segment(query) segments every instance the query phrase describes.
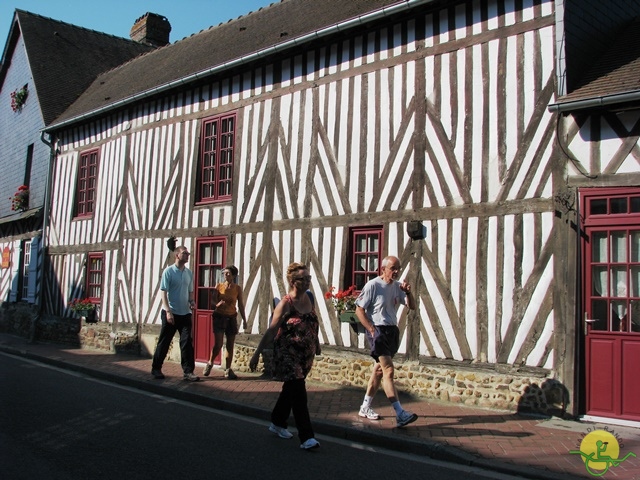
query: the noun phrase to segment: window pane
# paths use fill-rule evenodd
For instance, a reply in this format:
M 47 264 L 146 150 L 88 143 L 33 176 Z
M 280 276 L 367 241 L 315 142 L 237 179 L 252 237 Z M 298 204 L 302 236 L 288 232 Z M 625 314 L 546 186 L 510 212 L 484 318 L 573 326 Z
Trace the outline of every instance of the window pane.
M 640 301 L 636 300 L 632 300 L 630 303 L 630 309 L 629 311 L 631 331 L 636 332 L 640 332 Z
M 627 261 L 627 235 L 625 231 L 618 231 L 616 232 L 612 232 L 611 237 L 611 246 L 612 250 L 611 254 L 612 262 L 618 263 Z
M 211 286 L 210 279 L 210 267 L 206 267 L 202 266 L 200 270 L 199 275 L 199 280 L 198 282 L 200 286 L 205 287 L 209 287 Z
M 592 289 L 591 296 L 608 296 L 607 287 L 607 267 L 601 266 L 603 267 L 592 267 Z
M 374 272 L 379 272 L 378 260 L 378 256 L 377 255 L 375 256 L 370 256 L 369 259 L 369 263 L 368 270 Z
M 614 198 L 610 199 L 610 214 L 622 214 L 627 213 L 627 197 L 622 198 Z
M 596 321 L 590 323 L 592 330 L 605 331 L 607 330 L 608 321 L 607 300 L 592 300 L 592 308 L 591 319 Z
M 612 301 L 611 304 L 611 327 L 612 331 L 627 331 L 628 329 L 626 324 L 627 322 L 626 314 L 627 312 L 627 304 L 626 300 L 624 301 Z
M 627 269 L 623 267 L 616 267 L 611 269 L 611 297 L 627 297 Z
M 211 260 L 211 246 L 208 244 L 201 244 L 200 247 L 199 256 L 199 260 L 200 264 L 209 264 L 211 263 L 210 258 Z
M 214 245 L 214 252 L 213 259 L 215 264 L 222 265 L 223 259 L 223 245 L 219 243 Z
M 640 297 L 640 266 L 631 266 L 630 269 L 630 297 Z
M 607 212 L 607 203 L 606 199 L 593 199 L 590 203 L 590 215 L 606 214 Z
M 630 262 L 640 262 L 640 231 L 636 230 L 630 232 Z
M 369 251 L 372 252 L 379 252 L 379 238 L 377 235 L 373 235 L 369 237 Z
M 640 197 L 631 197 L 630 199 L 631 213 L 640 213 Z
M 601 263 L 607 262 L 608 260 L 607 251 L 608 253 L 607 244 L 607 232 L 594 232 L 591 239 L 592 245 L 592 262 Z

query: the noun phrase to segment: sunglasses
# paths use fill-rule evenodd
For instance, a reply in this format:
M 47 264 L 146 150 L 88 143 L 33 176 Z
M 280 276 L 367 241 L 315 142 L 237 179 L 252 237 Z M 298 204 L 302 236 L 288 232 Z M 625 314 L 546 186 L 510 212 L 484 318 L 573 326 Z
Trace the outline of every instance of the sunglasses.
M 293 281 L 304 281 L 302 280 L 310 281 L 312 277 L 311 275 L 307 275 L 305 276 L 295 277 L 294 276 Z

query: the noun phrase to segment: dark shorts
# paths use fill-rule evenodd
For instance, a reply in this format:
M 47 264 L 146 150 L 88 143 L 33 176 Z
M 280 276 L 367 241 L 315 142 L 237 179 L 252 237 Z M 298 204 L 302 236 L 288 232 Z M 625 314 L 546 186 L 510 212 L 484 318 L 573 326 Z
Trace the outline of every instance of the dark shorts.
M 238 331 L 237 315 L 231 316 L 226 316 L 214 313 L 213 314 L 213 333 L 223 333 L 228 336 L 237 335 Z
M 377 362 L 380 356 L 386 356 L 393 357 L 397 352 L 399 348 L 399 328 L 396 326 L 376 326 L 376 332 L 373 338 L 368 330 L 366 330 L 365 335 L 370 347 L 371 352 L 370 354 Z

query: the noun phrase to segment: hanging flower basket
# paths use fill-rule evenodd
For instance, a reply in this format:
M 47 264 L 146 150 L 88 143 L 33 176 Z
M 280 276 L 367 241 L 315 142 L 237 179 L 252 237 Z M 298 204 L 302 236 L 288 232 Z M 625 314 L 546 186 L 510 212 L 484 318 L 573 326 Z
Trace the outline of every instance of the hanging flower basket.
M 17 191 L 11 199 L 12 203 L 11 209 L 14 211 L 24 211 L 28 209 L 29 199 L 29 188 L 25 185 L 21 185 Z
M 28 84 L 26 84 L 21 88 L 16 90 L 10 93 L 11 101 L 11 107 L 14 112 L 20 112 L 25 104 L 29 94 L 28 89 Z

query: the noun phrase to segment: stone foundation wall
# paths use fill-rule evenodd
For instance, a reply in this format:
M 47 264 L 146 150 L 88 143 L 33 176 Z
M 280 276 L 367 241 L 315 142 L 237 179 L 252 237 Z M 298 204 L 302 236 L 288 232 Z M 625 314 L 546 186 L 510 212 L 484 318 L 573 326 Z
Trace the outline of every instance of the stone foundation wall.
M 517 369 L 509 366 L 481 365 L 431 359 L 410 362 L 398 355 L 394 362 L 397 389 L 422 398 L 432 399 L 478 407 L 513 411 L 538 413 L 566 417 L 569 393 L 561 383 L 551 378 L 550 372 L 539 369 Z M 88 323 L 83 320 L 52 317 L 38 319 L 35 340 L 75 345 L 79 347 L 119 353 L 128 353 L 150 358 L 153 354 L 160 329 L 160 325 L 118 325 L 115 333 L 112 324 L 102 322 Z M 323 354 L 316 357 L 309 381 L 361 388 L 364 393 L 374 361 L 364 352 L 341 349 L 323 345 Z M 2 308 L 0 314 L 0 331 L 14 333 L 28 338 L 33 329 L 34 311 L 27 308 L 15 309 L 8 314 L 8 309 Z M 250 359 L 259 341 L 260 336 L 239 334 L 237 338 L 233 368 L 238 372 L 248 372 Z M 170 348 L 166 361 L 180 362 L 180 350 L 177 334 Z M 270 350 L 265 350 L 258 368 L 262 371 L 269 371 Z
M 557 381 L 552 379 L 547 372 L 523 372 L 511 371 L 499 372 L 494 365 L 478 366 L 468 364 L 450 365 L 443 365 L 434 360 L 427 364 L 416 361 L 404 361 L 400 355 L 394 359 L 396 385 L 399 390 L 422 398 L 433 399 L 476 407 L 515 411 L 523 413 L 537 413 L 565 417 L 568 404 L 568 391 Z M 309 381 L 362 388 L 364 394 L 374 362 L 371 357 L 364 353 L 339 350 L 331 347 L 323 346 L 323 354 L 316 357 L 313 368 L 308 377 Z M 249 371 L 248 365 L 255 348 L 254 344 L 244 345 L 240 338 L 236 343 L 234 366 L 235 371 Z M 260 361 L 259 370 L 268 370 L 269 366 Z

